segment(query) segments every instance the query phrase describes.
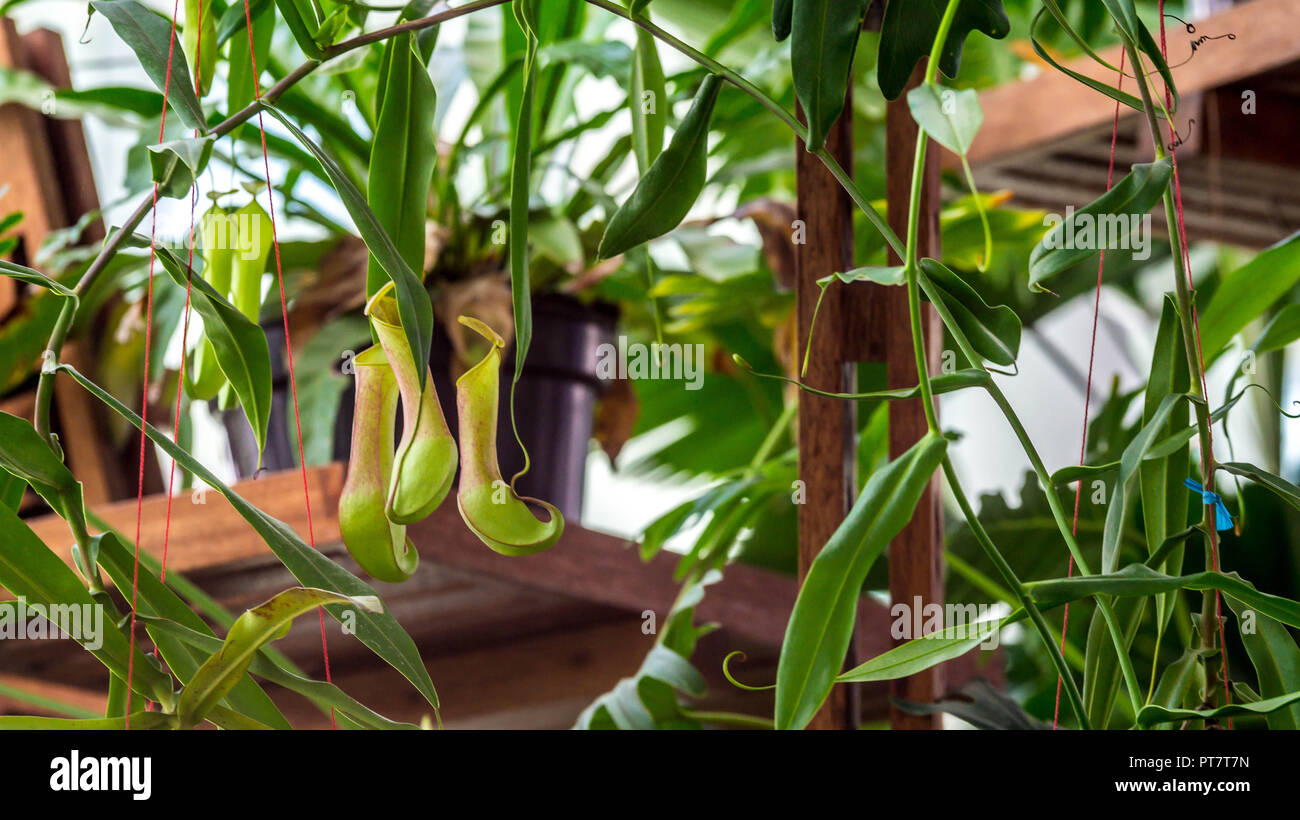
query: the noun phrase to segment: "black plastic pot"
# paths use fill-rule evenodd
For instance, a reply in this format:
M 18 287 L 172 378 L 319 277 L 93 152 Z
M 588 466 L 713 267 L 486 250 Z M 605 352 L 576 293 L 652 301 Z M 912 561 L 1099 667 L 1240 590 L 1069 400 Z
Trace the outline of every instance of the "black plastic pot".
M 609 304 L 584 305 L 573 298 L 557 294 L 543 294 L 533 299 L 534 331 L 528 358 L 516 395 L 519 431 L 530 452 L 531 469 L 519 482 L 519 492 L 551 502 L 572 522 L 581 519 L 585 472 L 596 402 L 606 386 L 596 376 L 597 348 L 602 344 L 613 342 L 618 310 Z M 281 355 L 284 328 L 278 322 L 264 326 L 271 346 L 273 374 L 273 407 L 264 464 L 270 471 L 296 467 L 285 410 L 291 400 Z M 514 371 L 513 347 L 503 360 L 497 440 L 501 471 L 507 480 L 522 467 L 523 460 L 509 421 L 510 381 Z M 458 435 L 455 385 L 451 377 L 452 348 L 449 339 L 438 327 L 429 353 L 434 385 L 453 435 Z M 240 477 L 252 476 L 256 468 L 256 446 L 244 414 L 239 409 L 222 413 Z M 334 459 L 346 460 L 349 456 L 354 390 L 351 385 L 342 396 L 335 426 Z

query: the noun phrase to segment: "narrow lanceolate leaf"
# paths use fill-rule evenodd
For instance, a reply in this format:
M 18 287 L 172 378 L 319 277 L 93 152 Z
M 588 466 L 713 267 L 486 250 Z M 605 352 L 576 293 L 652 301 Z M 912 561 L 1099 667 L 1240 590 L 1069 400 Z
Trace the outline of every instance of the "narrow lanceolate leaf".
M 1267 699 L 1300 690 L 1300 649 L 1286 628 L 1279 622 L 1253 610 L 1247 605 L 1229 596 L 1225 596 L 1228 605 L 1237 616 L 1240 636 L 1255 669 L 1261 697 Z M 1270 714 L 1267 719 L 1269 729 L 1300 729 L 1300 704 L 1295 704 Z
M 217 362 L 243 407 L 258 444 L 259 456 L 265 446 L 271 410 L 272 394 L 272 378 L 268 343 L 264 331 L 229 302 L 201 276 L 190 276 L 187 265 L 168 248 L 158 247 L 155 254 L 177 286 L 184 288 L 190 283 L 192 304 L 203 319 L 205 335 L 216 355 Z
M 305 586 L 319 588 L 353 598 L 376 595 L 373 588 L 305 543 L 292 528 L 262 511 L 245 500 L 189 453 L 151 425 L 145 425 L 146 436 L 196 477 L 222 494 L 238 514 L 248 522 L 298 581 Z M 356 637 L 410 681 L 435 709 L 439 706 L 437 696 L 428 673 L 410 636 L 388 612 L 373 612 L 352 608 Z M 89 392 L 137 428 L 141 427 L 141 417 L 70 366 L 61 364 L 60 370 L 65 372 Z M 326 610 L 337 619 L 342 620 L 341 607 L 326 604 Z
M 363 196 L 337 162 L 278 110 L 270 105 L 266 109 L 289 129 L 296 139 L 313 154 L 338 193 L 369 250 L 394 283 L 401 323 L 414 357 L 420 385 L 423 390 L 428 368 L 428 359 L 433 333 L 433 315 L 432 304 L 420 278 L 405 261 L 391 238 Z
M 1202 351 L 1207 361 L 1218 355 L 1239 332 L 1267 310 L 1270 305 L 1289 292 L 1300 279 L 1300 231 L 1255 255 L 1251 261 L 1227 275 L 1200 317 Z
M 844 660 L 852 634 L 862 585 L 876 558 L 909 521 L 918 500 L 946 452 L 947 438 L 930 433 L 897 459 L 871 476 L 847 517 L 815 559 L 802 586 L 785 633 L 777 673 L 775 724 L 778 729 L 802 728 L 810 721 L 830 692 Z
M 82 614 L 102 610 L 75 573 L 10 509 L 0 506 L 0 585 L 24 601 L 28 607 L 35 605 L 43 607 L 48 618 L 89 651 L 113 673 L 124 680 L 128 678 L 128 658 L 133 656 L 131 675 L 132 688 L 141 696 L 165 702 L 172 701 L 172 680 L 149 662 L 137 646 L 132 656 L 127 635 L 107 616 L 99 630 L 80 628 L 73 618 L 80 622 Z M 0 609 L 18 606 L 18 602 L 0 603 Z M 16 612 L 2 617 L 12 620 Z
M 131 548 L 110 530 L 97 536 L 99 565 L 106 571 L 119 591 L 125 596 L 135 595 L 137 611 L 142 619 L 153 616 L 208 637 L 220 646 L 220 641 L 202 619 L 168 587 L 143 566 L 137 573 Z M 292 728 L 266 693 L 248 676 L 236 682 L 226 694 L 225 701 L 230 707 L 259 722 L 274 728 Z M 202 653 L 145 621 L 150 637 L 168 667 L 183 684 L 187 684 L 212 650 Z
M 1144 531 L 1149 555 L 1156 553 L 1170 536 L 1185 529 L 1190 496 L 1182 482 L 1190 473 L 1190 451 L 1184 444 L 1171 452 L 1156 458 L 1148 457 L 1139 465 L 1139 483 Z M 1189 378 L 1176 302 L 1167 294 L 1164 301 L 1145 395 L 1143 417 L 1144 423 L 1150 423 L 1165 395 L 1186 393 L 1189 389 Z M 1188 426 L 1187 409 L 1179 405 L 1172 412 L 1158 438 L 1165 440 Z M 1169 593 L 1157 599 L 1157 626 L 1161 631 L 1168 621 L 1176 593 Z M 1176 574 L 1181 573 L 1183 550 L 1181 546 L 1174 548 L 1167 560 L 1154 568 Z
M 309 0 L 275 0 L 281 15 L 295 40 L 306 56 L 313 59 L 321 58 L 322 54 L 320 46 L 316 43 L 315 34 L 319 29 L 322 21 L 317 17 L 314 4 Z
M 929 136 L 949 150 L 959 155 L 967 154 L 983 120 L 982 111 L 978 102 L 978 94 L 974 89 L 956 90 L 943 88 L 934 84 L 924 83 L 907 92 L 908 102 L 913 118 Z
M 351 718 L 364 728 L 396 730 L 410 730 L 419 728 L 413 724 L 391 720 L 375 712 L 348 695 L 335 684 L 303 677 L 280 667 L 269 657 L 264 647 L 254 657 L 249 666 L 249 672 L 272 683 L 303 695 L 320 706 L 334 708 Z M 172 620 L 140 615 L 139 619 L 149 628 L 151 636 L 159 636 L 174 639 L 207 657 L 222 650 L 224 642 L 208 630 L 200 631 L 183 626 Z M 227 697 L 232 703 L 239 685 Z M 240 712 L 256 717 L 253 713 L 241 708 Z M 262 719 L 262 723 L 275 726 Z
M 785 40 L 791 34 L 794 0 L 773 0 L 772 23 L 772 29 L 774 37 L 778 42 Z
M 716 74 L 705 78 L 690 109 L 679 125 L 668 146 L 654 161 L 633 192 L 608 222 L 597 254 L 602 258 L 610 258 L 673 230 L 687 214 L 703 188 L 705 181 L 710 118 L 723 82 Z
M 29 716 L 0 716 L 0 730 L 46 730 L 89 731 L 122 730 L 129 726 L 131 730 L 150 730 L 173 729 L 178 726 L 177 716 L 157 711 L 151 712 L 138 712 L 127 717 L 123 716 L 99 718 L 64 718 Z
M 43 273 L 31 268 L 4 260 L 0 260 L 0 274 L 27 283 L 43 287 L 61 296 L 78 301 L 75 292 Z
M 1191 703 L 1204 702 L 1203 694 L 1206 684 L 1204 650 L 1188 648 L 1179 659 L 1164 669 L 1150 703 L 1168 709 L 1180 708 Z
M 262 646 L 286 634 L 294 618 L 325 604 L 349 604 L 374 612 L 381 611 L 382 607 L 377 598 L 353 598 L 317 589 L 294 588 L 280 593 L 264 603 L 243 613 L 230 628 L 221 650 L 213 654 L 197 671 L 182 691 L 177 710 L 182 728 L 190 728 L 201 722 L 245 674 Z
M 218 25 L 218 42 L 228 19 L 234 27 L 230 36 L 231 42 L 228 63 L 229 69 L 227 87 L 227 112 L 232 114 L 242 109 L 255 98 L 258 84 L 254 75 L 254 64 L 258 73 L 269 69 L 269 54 L 276 18 L 273 5 L 267 0 L 253 1 L 247 11 L 252 20 L 253 32 L 251 53 L 244 5 L 241 0 L 234 1 Z
M 1038 26 L 1048 9 L 1044 8 L 1038 11 L 1030 25 L 1029 37 L 1031 46 L 1037 55 L 1054 69 L 1099 92 L 1137 111 L 1144 111 L 1143 102 L 1137 97 L 1121 90 L 1115 86 L 1074 70 L 1054 59 L 1050 51 L 1042 46 L 1037 36 Z
M 918 60 L 929 55 L 947 5 L 940 0 L 919 1 L 886 3 L 880 39 L 877 67 L 878 83 L 886 98 L 893 101 L 902 93 Z M 945 76 L 952 78 L 957 75 L 963 43 L 972 30 L 978 30 L 995 39 L 1001 39 L 1010 32 L 1010 23 L 1000 0 L 961 0 L 940 56 L 940 68 Z
M 977 353 L 993 363 L 1008 366 L 1014 364 L 1017 356 L 1021 332 L 1021 322 L 1016 313 L 1005 305 L 990 307 L 979 294 L 957 274 L 936 260 L 926 258 L 919 261 L 920 273 L 936 290 L 959 327 Z
M 90 6 L 107 18 L 117 34 L 135 53 L 146 73 L 159 91 L 164 91 L 173 109 L 187 127 L 205 132 L 207 128 L 201 105 L 194 91 L 194 83 L 186 64 L 184 52 L 178 40 L 173 36 L 171 22 L 136 0 L 93 0 Z
M 803 109 L 808 129 L 806 148 L 811 151 L 824 147 L 827 137 L 843 109 L 851 76 L 854 56 L 863 19 L 870 4 L 870 0 L 794 0 L 791 27 L 791 65 L 796 96 Z
M 1130 496 L 1130 486 L 1149 449 L 1168 430 L 1168 422 L 1174 411 L 1187 397 L 1182 394 L 1170 394 L 1164 396 L 1146 421 L 1145 425 L 1124 450 L 1120 463 L 1120 468 L 1114 489 L 1109 498 L 1104 526 L 1101 573 L 1114 572 L 1118 565 L 1120 541 Z
M 531 162 L 534 99 L 536 90 L 538 41 L 530 2 L 515 0 L 516 15 L 527 36 L 526 52 L 523 69 L 523 91 L 515 127 L 510 185 L 508 252 L 516 342 L 514 383 L 521 377 L 531 340 L 532 325 L 530 273 L 528 263 L 528 222 L 530 198 Z M 515 412 L 512 388 L 511 401 L 512 426 Z
M 636 45 L 633 58 L 629 100 L 631 110 L 633 144 L 640 172 L 644 174 L 663 149 L 663 142 L 668 113 L 668 102 L 664 72 L 659 58 L 656 41 L 653 35 L 638 26 Z
M 1169 576 L 1140 564 L 1133 564 L 1113 573 L 1029 582 L 1024 587 L 1044 609 L 1094 595 L 1112 595 L 1128 597 L 1143 597 L 1177 589 L 1200 590 L 1215 589 L 1238 600 L 1261 613 L 1290 626 L 1300 628 L 1300 602 L 1260 591 L 1234 573 L 1208 571 L 1181 576 Z
M 412 271 L 423 272 L 424 266 L 427 209 L 431 179 L 437 156 L 434 138 L 435 89 L 424 65 L 415 49 L 414 35 L 404 34 L 389 40 L 383 53 L 376 107 L 378 114 L 368 173 L 368 204 L 392 240 L 403 260 Z M 389 279 L 383 267 L 372 254 L 367 273 L 367 296 L 373 296 Z
M 0 412 L 0 468 L 29 484 L 59 515 L 79 529 L 85 528 L 81 486 L 67 467 L 35 429 L 30 422 L 7 413 Z
M 1216 465 L 1217 468 L 1247 478 L 1260 484 L 1273 492 L 1294 507 L 1300 510 L 1300 487 L 1280 477 L 1247 462 L 1226 462 Z
M 206 167 L 215 143 L 215 137 L 209 135 L 204 137 L 173 140 L 148 147 L 152 179 L 158 186 L 159 195 L 170 198 L 181 198 L 187 196 L 195 180 Z
M 941 631 L 914 638 L 838 676 L 835 681 L 842 683 L 872 682 L 898 679 L 919 673 L 936 665 L 961 656 L 983 643 L 995 641 L 999 630 L 1024 618 L 1024 609 L 1017 609 L 1011 614 L 999 619 L 950 626 Z
M 1172 171 L 1172 161 L 1167 157 L 1145 164 L 1135 164 L 1131 172 L 1095 201 L 1071 214 L 1069 219 L 1058 218 L 1052 228 L 1032 251 L 1030 257 L 1030 290 L 1051 292 L 1040 283 L 1073 265 L 1092 257 L 1104 244 L 1108 247 L 1130 247 L 1141 228 L 1141 220 L 1161 198 L 1167 188 Z
M 1161 49 L 1137 12 L 1135 0 L 1102 0 L 1114 20 L 1123 38 L 1132 44 L 1148 58 L 1156 68 L 1169 92 L 1175 109 L 1178 101 L 1178 96 L 1171 70 L 1166 61 Z
M 1237 703 L 1208 710 L 1190 709 L 1171 709 L 1153 704 L 1144 707 L 1138 712 L 1137 721 L 1139 725 L 1146 727 L 1170 721 L 1205 720 L 1245 715 L 1270 715 L 1279 710 L 1300 702 L 1300 691 L 1294 691 L 1287 694 L 1250 703 Z

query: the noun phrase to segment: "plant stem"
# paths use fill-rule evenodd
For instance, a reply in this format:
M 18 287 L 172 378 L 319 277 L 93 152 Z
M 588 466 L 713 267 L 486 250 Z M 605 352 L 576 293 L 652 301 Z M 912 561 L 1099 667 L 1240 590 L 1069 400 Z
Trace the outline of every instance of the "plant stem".
M 1076 683 L 1060 649 L 1053 638 L 1052 632 L 1035 601 L 1028 595 L 1013 569 L 996 547 L 971 507 L 959 482 L 949 457 L 945 454 L 942 465 L 943 472 L 955 499 L 975 538 L 1027 614 L 1047 649 L 1049 655 L 1061 678 L 1068 699 L 1082 729 L 1090 728 L 1089 719 Z
M 1176 294 L 1180 324 L 1190 379 L 1190 392 L 1194 398 L 1192 402 L 1197 423 L 1202 470 L 1202 485 L 1207 490 L 1213 490 L 1214 457 L 1212 452 L 1210 411 L 1203 389 L 1204 373 L 1199 352 L 1199 338 L 1193 320 L 1194 306 L 1188 282 L 1189 278 L 1182 236 L 1180 230 L 1172 179 L 1163 196 L 1171 252 L 1174 259 Z M 1135 68 L 1134 72 L 1157 160 L 1167 157 L 1143 63 L 1135 45 L 1125 42 L 1125 48 Z M 1202 648 L 1213 649 L 1217 642 L 1216 629 L 1217 625 L 1216 594 L 1208 590 L 1203 592 L 1199 629 Z M 1214 505 L 1203 505 L 1203 525 L 1208 536 L 1206 541 L 1205 568 L 1211 568 L 1216 527 Z M 1210 674 L 1216 678 L 1220 670 L 1212 669 Z
M 1003 392 L 990 375 L 985 387 L 1007 420 L 1027 456 L 1047 499 L 1053 517 L 1081 574 L 1088 575 L 1092 573 L 1067 520 L 1046 467 L 1023 425 Z M 1114 645 L 1134 713 L 1140 708 L 1142 701 L 1140 688 L 1133 665 L 1126 649 L 1128 644 L 1116 620 L 1110 601 L 1100 594 L 1094 598 Z M 938 294 L 923 280 L 921 285 L 961 351 L 975 368 L 988 372 L 982 360 L 974 350 Z

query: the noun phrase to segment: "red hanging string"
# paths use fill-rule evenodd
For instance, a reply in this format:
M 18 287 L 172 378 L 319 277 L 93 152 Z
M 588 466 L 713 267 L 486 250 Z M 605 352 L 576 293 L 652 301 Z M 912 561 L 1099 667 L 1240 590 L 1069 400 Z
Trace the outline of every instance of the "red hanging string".
M 257 117 L 264 163 L 265 178 L 268 191 L 268 209 L 271 225 L 278 287 L 281 305 L 285 338 L 286 358 L 294 411 L 301 474 L 307 518 L 310 546 L 315 549 L 314 532 L 302 434 L 289 325 L 280 251 L 278 239 L 266 137 L 262 112 L 259 108 Z M 248 0 L 244 0 L 244 6 L 250 53 L 250 61 L 256 100 L 261 100 L 260 78 L 256 58 L 252 24 Z M 332 682 L 323 607 L 318 607 L 325 676 L 327 682 Z M 331 706 L 331 727 L 337 729 L 335 711 Z
M 1085 463 L 1092 379 L 1094 370 L 1095 350 L 1099 317 L 1100 297 L 1102 288 L 1105 257 L 1105 248 L 1100 249 L 1094 300 L 1094 313 L 1092 323 L 1089 360 L 1085 392 L 1079 462 L 1080 467 Z M 1117 99 L 1113 119 L 1106 187 L 1107 192 L 1111 189 L 1115 162 L 1120 105 Z M 1076 495 L 1073 512 L 1071 535 L 1077 535 L 1083 479 L 1076 484 Z M 1059 723 L 1062 678 L 1058 675 L 1055 698 L 1053 729 L 1058 729 Z M 1069 602 L 1064 608 L 1060 649 L 1063 654 L 1068 631 Z M 1121 52 L 1117 89 L 1122 89 L 1124 62 L 1124 56 Z M 1074 559 L 1071 553 L 1066 577 L 1073 576 Z
M 188 331 L 191 315 L 191 299 L 195 235 L 194 231 L 198 192 L 197 181 L 191 189 L 191 208 L 188 235 L 186 298 L 183 316 L 183 330 L 181 348 L 181 362 L 178 377 L 174 416 L 173 440 L 180 442 L 181 402 L 186 372 L 186 352 L 188 345 Z M 167 502 L 160 576 L 160 581 L 165 583 L 166 577 L 171 516 L 173 501 L 173 491 L 177 461 L 173 459 L 170 467 L 167 491 Z M 196 49 L 194 85 L 196 94 L 202 98 L 202 36 L 198 36 Z M 198 9 L 199 15 L 198 25 L 201 29 L 205 13 L 205 4 L 200 0 Z M 193 136 L 198 137 L 200 131 L 196 128 Z
M 138 592 L 140 539 L 142 519 L 143 491 L 147 438 L 146 434 L 149 384 L 149 367 L 151 340 L 153 279 L 156 257 L 154 242 L 156 237 L 158 185 L 155 181 L 152 192 L 152 212 L 149 272 L 147 280 L 144 361 L 144 373 L 141 406 L 141 429 L 138 466 L 137 515 L 134 551 L 126 700 L 124 728 L 129 730 L 130 725 Z M 163 93 L 163 104 L 160 124 L 158 144 L 164 142 L 170 84 L 175 46 L 176 18 L 179 7 L 179 0 L 175 0 L 171 19 L 167 65 Z
M 1171 116 L 1168 122 L 1170 137 L 1170 153 L 1174 185 L 1177 228 L 1182 246 L 1184 268 L 1189 292 L 1193 292 L 1193 285 L 1176 151 L 1176 133 Z M 1231 690 L 1228 675 L 1220 592 L 1215 590 L 1215 615 L 1219 637 L 1221 661 L 1221 671 L 1226 704 L 1231 705 Z M 1202 395 L 1208 397 L 1204 357 L 1201 345 L 1198 311 L 1193 299 L 1192 314 L 1195 346 L 1199 366 L 1197 375 L 1201 383 Z M 1206 429 L 1205 451 L 1208 455 L 1207 464 L 1203 465 L 1205 473 L 1205 489 L 1212 492 L 1214 467 L 1212 429 L 1212 423 Z M 1164 0 L 1159 0 L 1158 7 L 1160 18 L 1160 44 L 1162 56 L 1167 57 L 1167 47 L 1164 8 Z M 1217 530 L 1211 526 L 1209 533 L 1212 569 L 1217 572 L 1219 567 Z M 1171 90 L 1166 85 L 1165 96 L 1167 111 L 1172 105 Z M 1232 718 L 1227 720 L 1229 729 L 1233 727 Z

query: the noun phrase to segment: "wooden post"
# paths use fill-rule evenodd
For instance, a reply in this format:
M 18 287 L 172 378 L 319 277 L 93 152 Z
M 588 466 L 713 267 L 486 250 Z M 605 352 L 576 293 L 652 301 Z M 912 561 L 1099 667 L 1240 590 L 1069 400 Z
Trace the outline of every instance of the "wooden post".
M 801 584 L 812 562 L 847 514 L 856 491 L 855 458 L 856 409 L 853 403 L 798 392 L 798 431 L 799 475 L 805 495 L 798 516 L 798 571 Z M 820 292 L 816 279 L 853 267 L 852 202 L 818 157 L 807 152 L 801 140 L 796 147 L 797 212 L 795 252 L 798 351 L 805 351 L 814 309 Z M 805 383 L 826 391 L 853 391 L 855 375 L 844 359 L 845 287 L 828 290 L 819 314 Z M 855 687 L 837 686 L 808 727 L 815 729 L 840 729 L 857 728 Z M 850 173 L 852 171 L 852 111 L 849 99 L 842 115 L 828 137 L 827 148 Z M 850 648 L 848 664 L 855 662 Z
M 920 499 L 911 521 L 889 547 L 890 592 L 893 603 L 906 603 L 909 608 L 932 603 L 943 604 L 943 537 L 938 475 Z M 911 184 L 918 127 L 912 117 L 904 94 L 886 106 L 887 220 L 898 235 L 906 239 Z M 917 380 L 906 290 L 898 287 L 876 287 L 877 298 L 882 300 L 884 320 L 879 328 L 885 340 L 888 385 L 892 388 L 913 386 Z M 924 170 L 918 239 L 918 257 L 940 257 L 939 206 L 939 146 L 930 140 Z M 926 433 L 927 427 L 920 399 L 890 403 L 889 416 L 890 458 L 901 455 Z M 943 665 L 939 665 L 916 675 L 892 682 L 893 696 L 916 702 L 934 702 L 943 693 Z M 931 374 L 937 373 L 942 350 L 942 327 L 931 305 L 922 303 L 922 319 Z M 941 716 L 915 716 L 891 707 L 891 726 L 896 729 L 941 729 Z M 924 68 L 924 60 L 915 70 L 907 89 L 920 84 Z M 891 252 L 891 265 L 903 261 Z

